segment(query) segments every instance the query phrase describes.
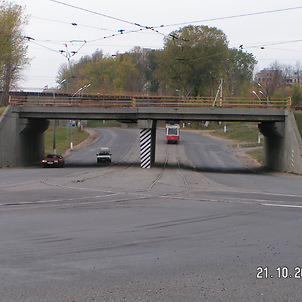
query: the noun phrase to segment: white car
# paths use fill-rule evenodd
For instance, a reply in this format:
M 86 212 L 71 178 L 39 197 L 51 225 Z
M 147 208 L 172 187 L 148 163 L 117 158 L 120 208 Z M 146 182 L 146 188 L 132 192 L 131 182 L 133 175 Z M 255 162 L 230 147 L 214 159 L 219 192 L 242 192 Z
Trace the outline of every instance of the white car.
M 111 157 L 112 153 L 111 155 L 109 148 L 104 148 L 106 147 L 102 148 L 101 148 L 99 153 L 97 155 L 96 153 L 97 159 L 97 163 L 104 162 L 111 162 Z

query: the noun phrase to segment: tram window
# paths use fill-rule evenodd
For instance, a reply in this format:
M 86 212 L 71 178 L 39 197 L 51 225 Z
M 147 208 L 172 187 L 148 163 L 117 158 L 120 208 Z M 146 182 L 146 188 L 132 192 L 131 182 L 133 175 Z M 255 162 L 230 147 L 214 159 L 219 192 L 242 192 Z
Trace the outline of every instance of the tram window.
M 168 130 L 168 134 L 171 135 L 178 135 L 177 130 L 177 128 L 169 128 Z

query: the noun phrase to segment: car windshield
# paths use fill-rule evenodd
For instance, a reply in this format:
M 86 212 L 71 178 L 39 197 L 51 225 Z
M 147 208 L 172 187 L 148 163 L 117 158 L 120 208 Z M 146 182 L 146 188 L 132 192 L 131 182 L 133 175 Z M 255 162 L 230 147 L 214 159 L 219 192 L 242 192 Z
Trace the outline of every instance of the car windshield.
M 110 152 L 109 148 L 100 148 L 99 155 L 106 155 L 110 154 Z
M 47 158 L 59 158 L 59 156 L 57 155 L 47 155 Z

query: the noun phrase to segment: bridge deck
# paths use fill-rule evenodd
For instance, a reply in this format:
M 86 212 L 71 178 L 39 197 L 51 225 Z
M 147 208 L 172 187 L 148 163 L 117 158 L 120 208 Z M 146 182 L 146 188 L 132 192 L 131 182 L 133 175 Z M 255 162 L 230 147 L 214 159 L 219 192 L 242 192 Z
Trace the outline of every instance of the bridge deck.
M 207 108 L 181 108 L 171 107 L 167 108 L 157 107 L 133 107 L 125 108 L 79 107 L 14 107 L 13 111 L 19 113 L 20 118 L 34 118 L 57 119 L 101 120 L 115 120 L 134 121 L 147 119 L 158 120 L 184 120 L 192 121 L 197 120 L 202 121 L 254 121 L 259 122 L 266 121 L 283 122 L 288 111 L 284 109 L 280 109 L 232 108 L 221 108 L 217 107 Z
M 145 96 L 126 96 L 90 95 L 78 97 L 72 97 L 67 95 L 55 94 L 20 93 L 10 95 L 10 103 L 14 107 L 14 111 L 19 113 L 21 118 L 71 119 L 82 119 L 93 120 L 97 119 L 108 120 L 113 120 L 136 121 L 140 119 L 167 120 L 183 120 L 230 121 L 284 121 L 287 111 L 290 107 L 290 99 L 274 99 L 261 101 L 249 98 L 228 98 L 216 101 L 212 98 L 198 97 L 184 99 L 180 97 L 170 96 L 155 97 Z
M 175 107 L 179 108 L 202 107 L 243 108 L 276 108 L 289 109 L 291 102 L 291 98 L 283 98 L 266 100 L 262 100 L 250 98 L 240 98 L 230 97 L 219 100 L 215 100 L 215 98 L 205 97 L 189 97 L 185 98 L 174 96 L 126 96 L 94 95 L 90 95 L 79 97 L 74 97 L 66 95 L 45 94 L 29 93 L 12 94 L 10 97 L 10 103 L 14 106 L 26 106 L 77 107 L 103 107 L 107 108 L 112 107 Z

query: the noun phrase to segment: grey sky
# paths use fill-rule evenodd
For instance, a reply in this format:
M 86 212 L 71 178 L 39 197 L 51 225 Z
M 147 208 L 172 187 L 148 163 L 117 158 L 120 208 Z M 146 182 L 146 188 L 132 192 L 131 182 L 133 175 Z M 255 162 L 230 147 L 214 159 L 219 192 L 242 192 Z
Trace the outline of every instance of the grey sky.
M 55 86 L 57 73 L 61 64 L 67 63 L 66 52 L 60 54 L 60 50 L 77 53 L 70 59 L 77 61 L 81 56 L 93 54 L 96 49 L 101 49 L 106 54 L 122 53 L 138 46 L 146 48 L 159 49 L 163 47 L 163 38 L 172 31 L 189 24 L 214 26 L 222 30 L 227 35 L 230 47 L 238 47 L 243 44 L 243 50 L 254 54 L 259 63 L 257 69 L 267 67 L 275 61 L 284 64 L 296 65 L 302 58 L 302 0 L 256 0 L 252 1 L 232 0 L 227 1 L 223 0 L 200 1 L 192 0 L 139 1 L 135 0 L 125 1 L 117 0 L 113 1 L 91 0 L 16 0 L 15 3 L 24 6 L 26 14 L 29 15 L 29 23 L 25 29 L 25 36 L 35 39 L 28 42 L 31 65 L 24 70 L 24 80 L 19 82 L 19 86 L 25 89 L 41 90 L 47 85 L 51 87 Z M 154 27 L 157 31 L 143 28 L 143 26 Z

